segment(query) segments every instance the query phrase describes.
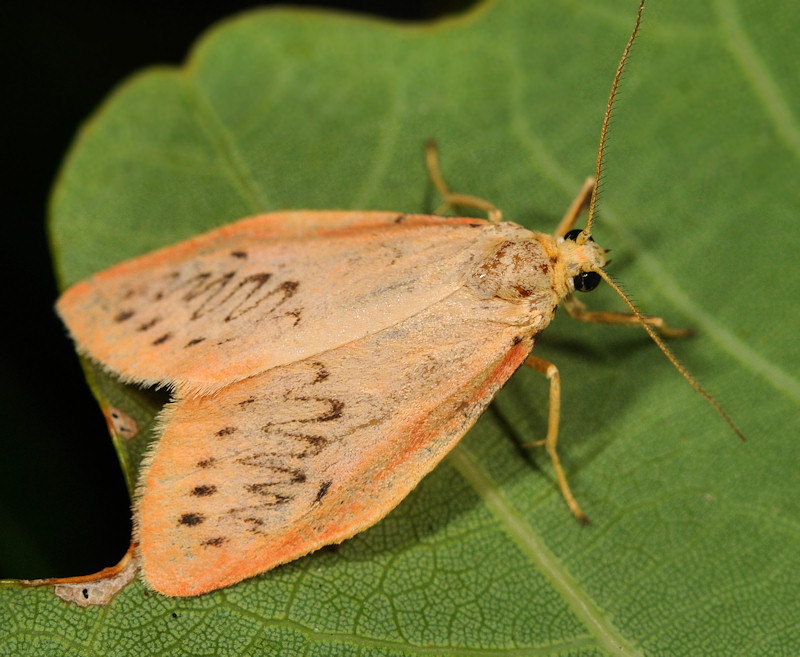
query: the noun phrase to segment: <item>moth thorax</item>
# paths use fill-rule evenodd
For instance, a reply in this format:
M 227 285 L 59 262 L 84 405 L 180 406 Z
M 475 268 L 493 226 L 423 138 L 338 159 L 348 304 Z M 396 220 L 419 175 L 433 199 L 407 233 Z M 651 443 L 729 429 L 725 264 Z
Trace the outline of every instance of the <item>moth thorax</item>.
M 532 238 L 503 241 L 476 268 L 472 273 L 469 285 L 478 295 L 485 298 L 496 297 L 511 301 L 532 300 L 543 295 L 553 295 L 553 279 L 556 263 L 555 252 L 538 238 L 546 236 L 536 234 Z

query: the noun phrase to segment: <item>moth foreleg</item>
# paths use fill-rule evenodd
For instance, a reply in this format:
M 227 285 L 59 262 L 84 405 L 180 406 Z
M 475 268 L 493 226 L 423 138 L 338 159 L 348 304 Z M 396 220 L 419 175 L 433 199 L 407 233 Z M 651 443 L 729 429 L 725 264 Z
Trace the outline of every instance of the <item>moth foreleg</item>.
M 640 321 L 634 314 L 614 311 L 588 311 L 583 303 L 572 295 L 564 299 L 562 303 L 569 316 L 579 321 L 602 324 L 633 326 L 640 326 Z M 689 329 L 678 329 L 667 326 L 662 317 L 645 316 L 644 321 L 655 329 L 661 336 L 669 338 L 679 338 L 691 336 L 693 331 Z
M 430 139 L 426 145 L 426 164 L 430 179 L 442 197 L 445 205 L 435 212 L 440 215 L 445 209 L 458 207 L 471 208 L 487 213 L 489 222 L 496 223 L 502 221 L 502 211 L 490 202 L 484 199 L 470 195 L 451 192 L 441 173 L 438 160 L 438 150 L 434 141 Z
M 587 178 L 578 194 L 572 202 L 562 218 L 554 233 L 555 236 L 564 236 L 574 225 L 581 212 L 588 208 L 591 199 L 591 195 L 595 185 L 595 179 L 592 177 Z

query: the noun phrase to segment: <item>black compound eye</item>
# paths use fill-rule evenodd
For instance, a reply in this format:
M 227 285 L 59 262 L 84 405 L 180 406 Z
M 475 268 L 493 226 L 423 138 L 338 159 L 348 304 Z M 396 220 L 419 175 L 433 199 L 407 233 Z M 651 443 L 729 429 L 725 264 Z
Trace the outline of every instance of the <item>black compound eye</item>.
M 582 231 L 581 229 L 573 229 L 564 235 L 564 240 L 576 241 L 577 237 Z M 592 237 L 588 236 L 590 241 L 594 241 Z
M 582 292 L 586 292 L 594 290 L 599 284 L 601 280 L 601 276 L 596 272 L 592 271 L 583 272 L 573 278 L 575 290 Z

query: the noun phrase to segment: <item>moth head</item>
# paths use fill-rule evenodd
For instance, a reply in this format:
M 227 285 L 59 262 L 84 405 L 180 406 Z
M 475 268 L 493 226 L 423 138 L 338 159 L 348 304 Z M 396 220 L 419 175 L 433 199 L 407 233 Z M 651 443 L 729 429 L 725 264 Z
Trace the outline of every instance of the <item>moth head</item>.
M 586 292 L 596 289 L 601 280 L 601 276 L 597 271 L 606 264 L 605 251 L 598 246 L 590 235 L 581 229 L 573 229 L 566 233 L 559 242 L 559 247 L 566 262 L 567 274 L 571 278 L 575 291 Z

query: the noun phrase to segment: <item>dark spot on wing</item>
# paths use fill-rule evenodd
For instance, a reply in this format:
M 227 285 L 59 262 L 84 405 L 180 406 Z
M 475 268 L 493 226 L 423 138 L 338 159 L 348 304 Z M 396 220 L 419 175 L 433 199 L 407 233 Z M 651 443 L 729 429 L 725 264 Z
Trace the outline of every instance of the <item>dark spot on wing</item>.
M 114 321 L 119 323 L 123 322 L 127 320 L 135 314 L 135 311 L 129 310 L 122 310 L 114 317 Z
M 239 406 L 243 408 L 250 404 L 255 402 L 257 400 L 253 397 L 244 400 L 238 403 Z
M 320 502 L 327 493 L 331 486 L 333 482 L 331 481 L 327 481 L 322 483 L 316 495 L 314 502 L 316 503 Z
M 248 484 L 244 486 L 245 490 L 256 495 L 275 498 L 275 501 L 269 504 L 281 504 L 287 502 L 291 497 L 277 493 L 272 490 L 273 487 L 279 484 L 279 482 L 264 482 L 260 483 Z
M 304 434 L 293 432 L 275 431 L 275 427 L 266 424 L 261 430 L 270 435 L 275 433 L 290 440 L 298 441 L 307 445 L 302 451 L 296 452 L 287 450 L 279 452 L 273 452 L 257 454 L 247 459 L 256 458 L 261 459 L 276 456 L 281 457 L 304 458 L 318 455 L 330 443 L 330 439 L 322 435 Z
M 344 402 L 331 398 L 323 400 L 330 403 L 331 407 L 329 412 L 311 420 L 312 421 L 325 422 L 334 420 L 340 418 L 342 415 L 342 411 L 344 407 Z
M 454 414 L 459 414 L 465 417 L 469 416 L 471 409 L 471 405 L 468 401 L 463 401 L 454 409 Z
M 272 295 L 272 292 L 257 300 L 248 307 L 242 308 L 245 302 L 258 292 L 264 285 L 272 279 L 273 274 L 268 272 L 259 272 L 250 275 L 241 280 L 236 287 L 220 304 L 221 306 L 231 300 L 237 292 L 249 289 L 245 294 L 244 299 L 235 306 L 227 315 L 223 321 L 230 321 L 237 318 L 255 308 L 265 299 Z
M 306 475 L 303 470 L 294 468 L 257 462 L 250 459 L 250 457 L 244 457 L 241 459 L 237 459 L 237 463 L 263 468 L 273 472 L 279 475 L 288 475 L 289 479 L 282 479 L 260 483 L 249 484 L 244 488 L 250 492 L 260 494 L 264 492 L 271 486 L 302 483 L 306 482 Z M 260 457 L 265 455 L 256 455 Z
M 215 465 L 216 460 L 212 457 L 208 457 L 197 462 L 197 467 L 203 469 L 209 468 Z
M 513 339 L 513 345 L 515 346 L 521 342 L 523 338 L 520 336 L 515 336 Z
M 298 325 L 301 319 L 301 314 L 299 310 L 288 311 L 284 316 L 287 317 L 292 317 L 296 318 L 292 326 L 294 327 Z
M 185 346 L 185 347 L 189 347 L 194 346 L 205 341 L 207 339 L 204 337 L 198 337 L 200 338 L 195 338 L 189 341 Z
M 273 481 L 246 485 L 245 489 L 255 493 L 259 493 L 269 486 L 282 485 L 298 483 L 302 483 L 306 481 L 306 473 L 301 469 L 288 467 L 275 464 L 272 458 L 275 454 L 267 453 L 257 453 L 236 459 L 235 462 L 241 465 L 263 469 L 277 474 L 279 478 Z M 286 477 L 281 478 L 281 475 L 288 475 L 288 481 Z
M 324 364 L 320 362 L 315 362 L 311 363 L 317 368 L 317 373 L 315 379 L 311 383 L 312 385 L 323 381 L 327 379 L 330 375 L 329 371 L 325 368 Z
M 153 346 L 157 346 L 163 344 L 169 340 L 172 336 L 170 333 L 166 333 L 155 340 L 151 343 Z
M 338 419 L 342 416 L 345 405 L 343 401 L 334 398 L 326 397 L 292 396 L 290 393 L 286 393 L 285 399 L 290 402 L 305 402 L 312 401 L 325 403 L 329 405 L 329 409 L 325 412 L 311 417 L 301 417 L 295 418 L 290 422 L 307 423 L 327 422 Z M 263 426 L 263 430 L 268 432 L 273 431 L 281 424 L 286 424 L 286 422 L 273 423 L 269 422 Z M 322 380 L 318 378 L 311 382 L 312 384 L 317 383 Z M 248 401 L 239 402 L 239 406 L 244 406 Z M 285 434 L 293 436 L 295 434 Z
M 219 536 L 217 537 L 210 538 L 201 542 L 201 545 L 205 546 L 216 547 L 223 545 L 227 541 L 224 537 Z
M 330 441 L 327 437 L 318 435 L 293 434 L 289 434 L 289 437 L 298 439 L 309 445 L 306 449 L 298 453 L 291 453 L 290 456 L 298 458 L 305 458 L 311 456 L 315 456 L 322 452 L 324 448 L 328 445 Z
M 191 495 L 200 497 L 204 497 L 209 496 L 217 492 L 217 486 L 213 485 L 200 485 L 195 487 L 191 491 Z
M 237 431 L 237 427 L 227 426 L 215 432 L 217 436 L 220 437 L 231 435 Z
M 232 251 L 230 255 L 235 258 L 244 259 L 246 259 L 248 256 L 247 252 L 243 251 Z
M 148 321 L 141 324 L 137 327 L 137 331 L 143 332 L 148 330 L 158 323 L 162 319 L 159 317 L 154 317 Z
M 178 522 L 180 525 L 189 526 L 195 526 L 200 524 L 204 522 L 205 518 L 202 514 L 196 513 L 185 513 L 180 516 Z

